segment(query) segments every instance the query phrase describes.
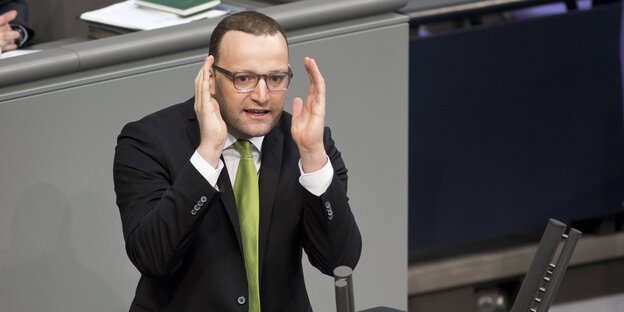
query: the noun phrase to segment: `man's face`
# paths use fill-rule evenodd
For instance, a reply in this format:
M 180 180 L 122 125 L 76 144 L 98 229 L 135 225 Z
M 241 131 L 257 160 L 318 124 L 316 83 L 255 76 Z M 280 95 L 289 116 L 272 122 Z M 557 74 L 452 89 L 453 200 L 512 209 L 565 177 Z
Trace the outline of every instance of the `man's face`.
M 220 110 L 229 132 L 238 139 L 244 139 L 266 135 L 277 123 L 281 115 L 285 99 L 285 91 L 277 92 L 269 92 L 265 79 L 260 79 L 257 85 L 251 92 L 243 93 L 237 90 L 228 76 L 213 69 L 212 73 L 214 89 L 214 96 L 220 106 Z M 265 74 L 271 72 L 288 72 L 288 48 L 285 40 L 281 34 L 270 36 L 257 36 L 238 31 L 229 31 L 223 37 L 220 45 L 219 60 L 214 64 L 231 72 L 252 72 L 258 74 Z

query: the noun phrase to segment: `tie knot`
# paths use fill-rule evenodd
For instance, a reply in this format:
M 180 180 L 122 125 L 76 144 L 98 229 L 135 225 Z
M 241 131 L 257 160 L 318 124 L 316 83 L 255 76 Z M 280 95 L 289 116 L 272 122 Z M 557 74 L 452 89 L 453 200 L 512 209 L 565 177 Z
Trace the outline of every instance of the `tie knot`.
M 251 151 L 250 145 L 250 141 L 246 140 L 237 140 L 234 144 L 234 148 L 238 151 L 241 156 L 241 158 L 253 158 Z

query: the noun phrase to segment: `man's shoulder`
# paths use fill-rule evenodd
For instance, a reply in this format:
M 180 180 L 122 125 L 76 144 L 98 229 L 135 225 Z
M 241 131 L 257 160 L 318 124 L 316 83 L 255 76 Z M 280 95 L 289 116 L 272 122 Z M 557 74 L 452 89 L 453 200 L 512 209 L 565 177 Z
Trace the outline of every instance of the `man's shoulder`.
M 128 135 L 132 133 L 136 135 L 150 133 L 157 136 L 169 134 L 170 135 L 174 135 L 180 131 L 184 131 L 185 127 L 189 120 L 195 118 L 193 106 L 193 97 L 191 99 L 185 102 L 169 106 L 149 114 L 136 121 L 132 121 L 126 124 L 121 131 L 121 135 Z
M 192 98 L 187 101 L 169 106 L 149 114 L 141 119 L 150 120 L 176 119 L 187 119 L 191 118 L 195 116 L 193 108 L 194 99 Z
M 172 125 L 186 121 L 195 117 L 193 106 L 193 98 L 185 102 L 176 104 L 166 107 L 154 112 L 147 115 L 136 121 L 132 122 L 133 124 L 148 125 L 160 125 L 158 124 Z

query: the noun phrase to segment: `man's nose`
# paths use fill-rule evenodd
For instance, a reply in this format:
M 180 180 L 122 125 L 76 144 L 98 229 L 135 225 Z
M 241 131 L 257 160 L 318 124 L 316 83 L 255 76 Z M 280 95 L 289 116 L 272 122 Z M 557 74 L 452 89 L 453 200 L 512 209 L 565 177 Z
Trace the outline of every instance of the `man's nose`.
M 252 91 L 252 99 L 261 104 L 263 104 L 267 102 L 269 98 L 269 94 L 270 92 L 266 83 L 265 79 L 262 77 L 260 77 L 258 82 L 256 86 Z

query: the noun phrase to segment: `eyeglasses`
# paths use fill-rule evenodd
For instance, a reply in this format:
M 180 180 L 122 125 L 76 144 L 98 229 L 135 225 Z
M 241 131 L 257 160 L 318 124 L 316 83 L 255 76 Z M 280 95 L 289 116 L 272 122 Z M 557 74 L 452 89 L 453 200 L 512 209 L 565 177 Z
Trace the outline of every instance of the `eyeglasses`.
M 270 92 L 278 92 L 287 90 L 291 79 L 293 77 L 293 73 L 290 67 L 288 68 L 288 72 L 272 72 L 265 74 L 258 74 L 251 72 L 231 72 L 218 66 L 213 64 L 212 67 L 218 71 L 228 76 L 233 83 L 236 89 L 241 92 L 251 92 L 257 85 L 261 77 L 264 80 Z

